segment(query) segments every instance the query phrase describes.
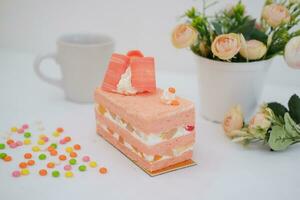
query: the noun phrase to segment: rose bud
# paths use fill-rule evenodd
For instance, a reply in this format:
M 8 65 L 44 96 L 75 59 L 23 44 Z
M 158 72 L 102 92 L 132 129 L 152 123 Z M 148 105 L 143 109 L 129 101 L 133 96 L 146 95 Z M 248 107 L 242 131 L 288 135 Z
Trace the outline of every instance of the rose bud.
M 229 33 L 231 34 L 225 34 L 217 36 L 214 40 L 211 47 L 213 54 L 222 60 L 228 60 L 234 57 L 239 51 L 241 47 L 241 40 L 240 35 L 233 33 Z
M 246 41 L 242 46 L 239 53 L 240 53 L 241 56 L 249 60 L 257 60 L 261 58 L 266 54 L 267 50 L 266 45 L 263 43 L 257 40 L 248 40 L 250 41 Z
M 288 23 L 290 20 L 290 14 L 287 8 L 284 6 L 280 4 L 272 4 L 265 6 L 262 13 L 262 17 L 270 26 L 274 28 L 277 27 L 283 23 Z
M 172 44 L 177 48 L 185 48 L 190 46 L 195 43 L 198 34 L 197 32 L 191 25 L 187 24 L 181 24 L 176 27 L 175 28 L 172 33 Z
M 289 66 L 296 69 L 300 69 L 300 36 L 298 36 L 293 38 L 286 44 L 285 49 L 284 56 L 286 61 Z
M 249 128 L 251 129 L 255 129 L 259 128 L 264 129 L 268 129 L 271 125 L 271 123 L 266 117 L 263 113 L 258 113 L 252 117 L 249 123 Z
M 236 106 L 232 108 L 231 108 L 229 112 L 225 115 L 224 120 L 222 125 L 226 135 L 230 137 L 232 137 L 235 135 L 231 135 L 235 132 L 234 131 L 242 129 L 243 125 L 243 115 L 241 111 L 240 106 Z

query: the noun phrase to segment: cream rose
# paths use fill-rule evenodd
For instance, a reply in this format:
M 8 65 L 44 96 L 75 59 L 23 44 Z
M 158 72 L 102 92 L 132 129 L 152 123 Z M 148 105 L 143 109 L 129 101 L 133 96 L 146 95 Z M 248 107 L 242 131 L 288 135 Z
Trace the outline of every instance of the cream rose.
M 241 40 L 240 35 L 233 33 L 229 33 L 231 34 L 225 34 L 217 36 L 214 40 L 212 44 L 211 49 L 214 55 L 223 60 L 228 60 L 234 57 L 239 51 L 241 47 Z
M 243 125 L 243 115 L 241 111 L 240 106 L 236 106 L 232 108 L 231 108 L 229 112 L 225 115 L 223 123 L 223 128 L 226 135 L 230 137 L 233 137 L 235 133 L 234 131 L 236 131 L 242 129 Z
M 300 36 L 298 36 L 293 38 L 286 44 L 284 56 L 286 61 L 289 66 L 293 68 L 300 69 Z
M 271 125 L 271 123 L 266 117 L 263 113 L 258 113 L 252 117 L 249 123 L 249 128 L 252 129 L 260 128 L 264 129 L 268 129 Z
M 257 60 L 261 58 L 266 54 L 267 50 L 266 45 L 263 43 L 257 40 L 248 40 L 250 41 L 246 41 L 242 46 L 239 53 L 245 58 L 249 60 Z
M 283 23 L 288 23 L 290 20 L 290 15 L 288 9 L 284 6 L 280 4 L 272 4 L 265 6 L 262 13 L 262 17 L 270 26 L 274 28 L 278 26 Z
M 185 48 L 190 46 L 196 41 L 198 33 L 197 32 L 191 25 L 187 24 L 180 24 L 173 30 L 172 37 L 172 44 L 177 48 Z

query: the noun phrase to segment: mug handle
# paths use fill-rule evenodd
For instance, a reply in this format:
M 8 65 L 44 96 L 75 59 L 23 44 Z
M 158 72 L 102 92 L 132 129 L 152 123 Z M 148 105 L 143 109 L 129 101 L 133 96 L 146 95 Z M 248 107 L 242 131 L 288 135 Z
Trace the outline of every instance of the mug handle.
M 43 73 L 42 72 L 40 68 L 41 66 L 42 61 L 46 59 L 53 59 L 56 63 L 56 54 L 54 53 L 49 53 L 47 54 L 38 56 L 35 60 L 34 63 L 34 70 L 38 77 L 45 81 L 46 82 L 53 85 L 58 87 L 62 89 L 63 89 L 63 86 L 62 79 L 59 79 L 51 78 L 47 76 Z

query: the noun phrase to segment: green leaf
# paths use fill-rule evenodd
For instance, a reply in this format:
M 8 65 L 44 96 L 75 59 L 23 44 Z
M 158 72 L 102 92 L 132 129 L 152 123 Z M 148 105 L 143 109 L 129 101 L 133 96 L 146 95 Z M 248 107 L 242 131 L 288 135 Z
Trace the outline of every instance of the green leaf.
M 256 20 L 255 19 L 251 20 L 247 19 L 241 26 L 239 26 L 236 28 L 230 31 L 230 32 L 239 33 L 243 34 L 246 40 L 252 39 L 250 37 L 252 33 L 253 29 L 254 31 L 255 22 Z
M 285 125 L 284 126 L 286 133 L 291 137 L 295 137 L 300 136 L 300 128 L 290 116 L 289 112 L 288 114 L 287 112 L 284 116 Z
M 295 93 L 290 99 L 288 103 L 289 109 L 290 111 L 289 112 L 292 119 L 298 124 L 300 123 L 300 99 Z
M 267 104 L 267 108 L 268 106 L 274 113 L 277 117 L 281 117 L 280 116 L 283 118 L 286 112 L 288 112 L 287 108 L 281 104 L 276 102 L 271 102 Z
M 250 36 L 252 38 L 250 39 L 255 39 L 260 41 L 266 44 L 268 39 L 268 36 L 263 32 L 255 28 L 255 30 L 254 28 Z
M 211 22 L 217 35 L 219 35 L 223 33 L 222 31 L 222 27 L 221 27 L 220 23 L 216 22 Z
M 286 137 L 287 134 L 286 133 L 283 127 L 279 126 L 273 126 L 270 135 L 270 139 L 269 137 L 268 143 L 272 150 L 277 151 L 283 150 L 285 149 L 294 142 L 292 139 Z

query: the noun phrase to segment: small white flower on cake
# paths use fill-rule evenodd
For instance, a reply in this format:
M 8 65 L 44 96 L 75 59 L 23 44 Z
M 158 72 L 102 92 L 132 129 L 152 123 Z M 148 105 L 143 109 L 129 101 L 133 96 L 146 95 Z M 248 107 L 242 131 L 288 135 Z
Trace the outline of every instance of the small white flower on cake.
M 176 97 L 176 89 L 174 87 L 170 87 L 167 89 L 165 89 L 161 97 L 162 104 L 163 103 L 169 105 L 171 105 L 176 106 L 180 104 L 180 103 Z

